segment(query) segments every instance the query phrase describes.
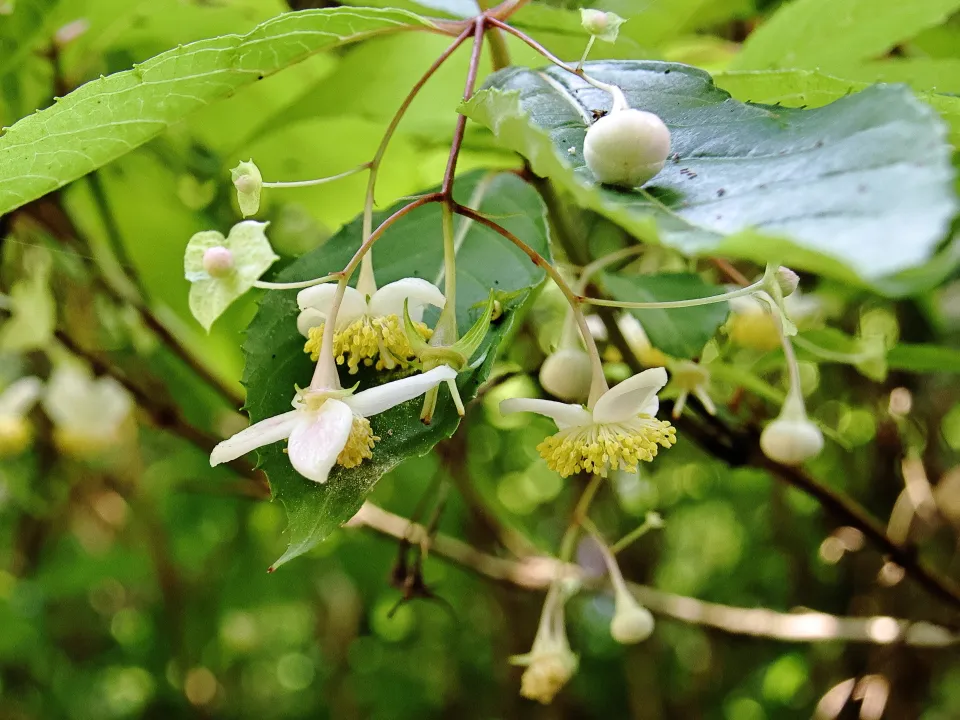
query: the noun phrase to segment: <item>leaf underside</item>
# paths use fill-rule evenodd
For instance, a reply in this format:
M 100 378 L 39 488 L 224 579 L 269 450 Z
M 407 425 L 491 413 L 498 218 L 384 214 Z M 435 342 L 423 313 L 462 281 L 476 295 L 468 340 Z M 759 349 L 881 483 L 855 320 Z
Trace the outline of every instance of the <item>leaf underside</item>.
M 413 400 L 370 419 L 374 433 L 380 437 L 371 458 L 352 470 L 337 466 L 323 486 L 307 480 L 293 470 L 280 442 L 260 450 L 261 465 L 269 477 L 274 496 L 282 501 L 288 514 L 289 546 L 274 568 L 310 550 L 355 513 L 381 476 L 409 457 L 422 455 L 455 431 L 460 421 L 446 388 L 441 386 L 439 403 L 431 426 L 419 421 L 422 399 Z M 475 223 L 470 223 L 457 250 L 457 318 L 461 334 L 479 317 L 492 288 L 501 299 L 505 313 L 494 324 L 475 357 L 485 357 L 478 368 L 460 374 L 457 383 L 464 402 L 471 400 L 491 372 L 499 345 L 512 330 L 521 310 L 545 274 L 502 236 Z M 290 410 L 295 385 L 307 386 L 314 365 L 303 351 L 304 338 L 296 331 L 296 291 L 272 291 L 265 295 L 249 328 L 244 348 L 246 361 L 244 383 L 248 389 L 247 408 L 253 422 Z M 414 210 L 392 226 L 374 248 L 376 277 L 379 286 L 407 277 L 420 277 L 444 287 L 438 276 L 443 264 L 440 207 L 436 203 Z M 456 179 L 457 199 L 492 217 L 547 258 L 550 254 L 542 206 L 536 192 L 514 175 L 474 172 Z M 282 282 L 305 280 L 342 269 L 361 243 L 361 225 L 358 219 L 342 229 L 323 246 L 299 258 L 273 279 Z M 341 378 L 346 388 L 360 380 L 361 389 L 401 375 L 363 369 L 352 377 L 341 368 Z M 397 206 L 380 215 L 381 220 L 401 206 Z M 457 220 L 457 233 L 466 220 Z

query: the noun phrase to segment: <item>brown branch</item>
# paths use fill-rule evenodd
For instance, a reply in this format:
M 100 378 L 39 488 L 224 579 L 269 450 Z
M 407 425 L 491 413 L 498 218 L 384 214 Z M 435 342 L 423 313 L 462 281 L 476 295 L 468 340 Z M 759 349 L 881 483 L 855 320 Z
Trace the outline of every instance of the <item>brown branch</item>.
M 960 644 L 960 634 L 930 623 L 909 621 L 886 616 L 843 617 L 810 611 L 787 613 L 761 608 L 743 608 L 708 602 L 657 590 L 647 586 L 630 583 L 631 589 L 638 599 L 654 613 L 688 623 L 710 627 L 733 634 L 796 642 L 814 642 L 839 640 L 883 645 L 897 643 L 918 647 L 941 648 Z M 514 561 L 486 554 L 459 540 L 442 534 L 429 535 L 424 527 L 367 502 L 346 526 L 354 528 L 365 528 L 383 536 L 413 543 L 428 542 L 432 553 L 492 580 L 528 590 L 545 590 L 558 575 L 578 578 L 586 586 L 596 590 L 604 586 L 594 578 L 586 575 L 580 567 L 545 556 L 530 556 Z

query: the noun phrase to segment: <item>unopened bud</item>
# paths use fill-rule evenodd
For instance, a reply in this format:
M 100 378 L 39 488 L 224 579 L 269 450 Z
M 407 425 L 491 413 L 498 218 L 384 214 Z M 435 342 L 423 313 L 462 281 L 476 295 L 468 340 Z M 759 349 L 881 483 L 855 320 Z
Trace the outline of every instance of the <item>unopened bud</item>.
M 581 23 L 583 28 L 589 33 L 606 42 L 615 42 L 617 38 L 620 25 L 626 20 L 612 12 L 605 12 L 594 9 L 581 9 Z
M 664 521 L 662 517 L 659 513 L 651 511 L 646 514 L 645 518 L 645 522 L 650 529 L 659 529 L 664 527 Z
M 775 273 L 776 280 L 784 298 L 790 295 L 799 287 L 799 276 L 792 270 L 784 266 L 780 266 Z
M 624 110 L 612 112 L 596 121 L 587 131 L 584 143 L 584 157 L 588 167 L 600 183 L 632 188 L 643 184 L 662 170 L 670 151 L 670 131 L 660 118 L 653 113 L 629 108 Z
M 652 634 L 655 624 L 652 614 L 644 607 L 638 603 L 628 591 L 624 590 L 617 593 L 616 608 L 610 627 L 610 633 L 614 640 L 621 644 L 634 644 L 644 641 Z
M 234 262 L 233 253 L 225 247 L 221 246 L 216 246 L 208 249 L 204 252 L 202 260 L 203 269 L 213 278 L 221 278 L 230 274 L 234 267 Z
M 248 217 L 257 213 L 259 209 L 260 199 L 263 183 L 261 174 L 257 166 L 251 161 L 241 162 L 236 168 L 231 169 L 231 176 L 238 195 L 238 203 L 243 216 Z
M 798 465 L 818 455 L 824 446 L 823 435 L 817 426 L 805 417 L 799 418 L 786 418 L 781 416 L 766 426 L 761 435 L 760 440 L 761 449 L 768 458 L 786 465 Z
M 563 400 L 570 402 L 583 400 L 589 393 L 592 376 L 592 366 L 590 356 L 584 351 L 578 348 L 568 348 L 559 350 L 547 357 L 541 368 L 539 376 L 540 382 L 544 389 L 552 395 Z

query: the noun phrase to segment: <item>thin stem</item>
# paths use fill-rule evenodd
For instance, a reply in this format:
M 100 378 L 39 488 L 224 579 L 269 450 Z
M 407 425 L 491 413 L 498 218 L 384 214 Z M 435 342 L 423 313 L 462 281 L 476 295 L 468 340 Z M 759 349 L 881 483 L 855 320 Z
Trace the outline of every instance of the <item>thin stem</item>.
M 768 304 L 771 315 L 778 332 L 789 374 L 789 386 L 782 412 L 786 411 L 794 414 L 798 411 L 806 416 L 801 387 L 801 381 L 798 364 L 792 344 L 785 331 L 780 313 L 773 300 L 764 293 L 759 296 Z
M 587 75 L 582 68 L 571 66 L 558 58 L 538 42 L 521 31 L 493 17 L 488 17 L 488 23 L 513 35 L 525 43 L 555 65 L 579 77 L 589 84 L 610 94 L 613 100 L 612 112 L 624 109 L 629 106 L 622 92 L 617 86 L 597 80 Z
M 587 304 L 609 307 L 639 309 L 674 309 L 701 306 L 723 302 L 737 298 L 751 295 L 762 290 L 765 285 L 765 280 L 760 280 L 752 285 L 725 293 L 707 297 L 684 300 L 655 302 L 639 302 L 610 300 L 601 298 L 580 297 L 580 301 Z
M 305 281 L 282 283 L 276 283 L 264 281 L 254 281 L 253 287 L 261 289 L 272 290 L 283 290 L 302 289 L 330 282 L 339 278 L 339 272 L 325 276 Z
M 470 208 L 457 204 L 454 211 L 496 231 L 515 245 L 527 255 L 533 263 L 544 269 L 565 296 L 573 312 L 592 363 L 592 380 L 588 404 L 592 408 L 601 394 L 609 389 L 603 374 L 602 360 L 594 338 L 588 328 L 581 306 L 581 300 L 572 290 L 557 269 L 536 251 L 503 227 Z
M 452 202 L 453 183 L 458 159 L 464 136 L 467 117 L 461 113 L 458 117 L 447 165 L 444 173 L 441 193 L 442 192 L 448 204 Z M 463 100 L 468 100 L 473 94 L 478 75 L 485 29 L 485 20 L 481 17 L 476 20 L 471 28 L 474 36 L 474 43 L 463 95 Z
M 441 226 L 443 241 L 444 260 L 443 264 L 444 272 L 444 290 L 445 304 L 431 340 L 432 345 L 450 345 L 456 342 L 458 334 L 456 318 L 456 239 L 454 231 L 454 214 L 449 204 L 445 202 L 442 206 Z
M 801 337 L 795 336 L 792 341 L 799 347 L 800 347 L 824 360 L 844 363 L 853 364 L 870 360 L 872 356 L 866 352 L 856 353 L 843 353 L 830 350 L 821 347 Z
M 365 198 L 362 223 L 362 237 L 365 242 L 372 232 L 372 223 L 373 209 L 375 202 L 375 190 L 379 169 L 388 146 L 406 112 L 420 91 L 435 73 L 446 61 L 474 31 L 474 26 L 470 25 L 464 29 L 440 56 L 433 63 L 413 86 L 392 118 L 369 165 L 369 175 Z M 372 259 L 370 265 L 370 273 L 372 277 Z
M 601 475 L 593 475 L 575 507 L 570 523 L 561 541 L 559 560 L 563 563 L 569 562 L 573 555 L 576 540 L 584 518 L 586 518 L 590 507 L 603 480 Z
M 640 254 L 646 250 L 645 245 L 633 245 L 611 253 L 588 264 L 581 271 L 578 283 L 576 287 L 578 293 L 583 295 L 591 279 L 596 273 L 605 268 L 629 257 Z
M 648 513 L 643 523 L 611 546 L 609 551 L 615 555 L 622 551 L 651 530 L 662 526 L 659 516 L 655 513 Z M 651 523 L 651 516 L 656 517 Z
M 576 72 L 582 72 L 582 68 L 596 40 L 596 36 L 591 35 L 586 46 L 582 55 L 576 67 Z
M 333 355 L 333 340 L 337 316 L 350 278 L 364 256 L 392 224 L 413 210 L 428 203 L 440 201 L 443 196 L 439 193 L 431 193 L 411 202 L 386 219 L 361 245 L 341 273 L 335 294 L 325 321 L 319 357 L 310 386 L 313 389 L 339 389 L 339 380 Z
M 267 188 L 294 188 L 315 186 L 324 184 L 351 176 L 370 168 L 371 163 L 365 163 L 349 170 L 332 176 L 315 179 L 299 181 L 262 182 L 262 187 Z
M 509 52 L 501 32 L 497 30 L 489 30 L 486 34 L 490 42 L 492 67 L 494 71 L 509 67 L 511 63 Z M 478 0 L 478 6 L 485 14 L 488 10 L 489 1 L 485 0 Z M 514 8 L 514 11 L 519 8 Z
M 598 546 L 607 568 L 610 579 L 615 591 L 618 595 L 622 593 L 630 594 L 621 570 L 614 556 L 613 550 L 607 546 L 605 541 L 593 523 L 585 518 L 583 525 L 587 531 L 595 541 Z

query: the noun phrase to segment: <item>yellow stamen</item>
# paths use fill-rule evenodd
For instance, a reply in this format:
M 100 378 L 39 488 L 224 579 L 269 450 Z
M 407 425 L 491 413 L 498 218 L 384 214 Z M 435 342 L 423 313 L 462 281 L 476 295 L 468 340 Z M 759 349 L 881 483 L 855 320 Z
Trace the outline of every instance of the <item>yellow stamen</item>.
M 373 366 L 376 359 L 376 370 L 400 368 L 405 370 L 416 357 L 403 330 L 403 324 L 397 314 L 379 317 L 364 316 L 334 334 L 334 355 L 338 364 L 347 364 L 350 374 L 356 374 L 362 362 L 365 366 Z M 309 338 L 304 346 L 304 351 L 308 353 L 313 361 L 318 361 L 324 326 L 320 325 L 309 330 Z M 420 321 L 414 325 L 425 340 L 431 337 L 433 331 Z M 381 353 L 381 348 L 386 348 L 387 354 Z
M 667 421 L 663 421 L 647 416 L 639 416 L 634 419 L 620 423 L 596 424 L 567 428 L 545 439 L 537 448 L 549 467 L 565 477 L 580 471 L 590 472 L 606 477 L 609 469 L 620 469 L 636 473 L 640 461 L 650 462 L 657 454 L 659 446 L 669 448 L 676 443 L 676 429 Z
M 337 459 L 337 463 L 346 468 L 352 468 L 361 464 L 363 460 L 372 458 L 372 450 L 381 437 L 373 435 L 369 420 L 358 416 L 354 416 L 350 434 L 346 444 Z

